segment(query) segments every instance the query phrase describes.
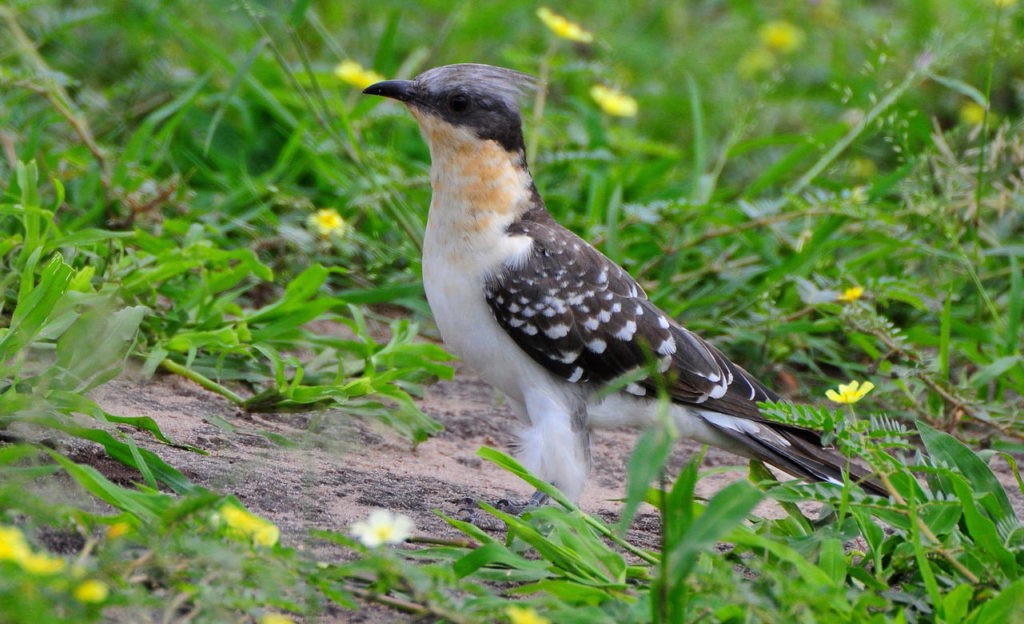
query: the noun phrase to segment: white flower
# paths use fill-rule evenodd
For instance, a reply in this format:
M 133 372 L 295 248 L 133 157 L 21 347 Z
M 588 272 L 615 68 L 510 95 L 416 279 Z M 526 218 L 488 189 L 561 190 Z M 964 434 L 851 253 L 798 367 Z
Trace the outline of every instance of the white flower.
M 414 527 L 413 520 L 405 515 L 393 513 L 382 509 L 372 511 L 367 520 L 355 522 L 351 527 L 350 532 L 366 546 L 372 548 L 385 544 L 399 544 L 405 541 L 411 534 Z

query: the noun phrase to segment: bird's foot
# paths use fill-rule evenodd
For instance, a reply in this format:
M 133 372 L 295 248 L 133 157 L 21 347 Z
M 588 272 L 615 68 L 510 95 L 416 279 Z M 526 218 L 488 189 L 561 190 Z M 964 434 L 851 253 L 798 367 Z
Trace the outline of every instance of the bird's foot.
M 456 500 L 460 507 L 455 517 L 462 521 L 470 523 L 486 531 L 498 531 L 504 528 L 504 524 L 500 519 L 480 508 L 480 500 L 469 497 Z M 549 496 L 537 490 L 530 498 L 524 501 L 520 501 L 503 498 L 494 502 L 491 506 L 504 513 L 517 516 L 546 504 L 549 500 Z

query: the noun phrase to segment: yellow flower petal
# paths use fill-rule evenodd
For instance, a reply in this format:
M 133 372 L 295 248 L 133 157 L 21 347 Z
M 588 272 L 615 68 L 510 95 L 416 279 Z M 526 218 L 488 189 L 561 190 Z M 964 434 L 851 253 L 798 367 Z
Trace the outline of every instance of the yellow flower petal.
M 347 224 L 337 211 L 332 208 L 325 208 L 319 210 L 308 218 L 308 226 L 315 230 L 322 236 L 342 236 L 345 232 L 347 228 Z
M 13 527 L 0 526 L 0 561 L 13 561 L 19 563 L 31 555 L 31 550 L 20 529 Z
M 878 170 L 876 164 L 872 159 L 865 157 L 855 157 L 849 164 L 849 171 L 850 175 L 858 179 L 863 180 L 869 179 L 876 175 Z
M 538 614 L 534 609 L 527 607 L 513 606 L 507 607 L 506 611 L 510 624 L 551 624 L 548 619 Z
M 75 587 L 72 593 L 73 597 L 80 602 L 92 604 L 101 603 L 105 601 L 109 595 L 109 589 L 105 583 L 97 580 L 86 580 Z
M 220 520 L 238 536 L 251 541 L 256 545 L 269 547 L 277 543 L 280 535 L 278 527 L 267 520 L 253 514 L 246 510 L 231 503 L 226 503 L 219 510 Z
M 19 562 L 22 568 L 26 571 L 33 574 L 46 575 L 53 574 L 61 571 L 66 567 L 66 563 L 63 559 L 51 556 L 47 554 L 40 554 L 32 553 Z
M 567 18 L 552 11 L 547 7 L 539 7 L 536 12 L 537 17 L 557 36 L 561 38 L 580 43 L 591 43 L 593 40 L 593 35 L 578 24 L 567 19 Z
M 981 125 L 984 121 L 986 113 L 985 108 L 976 102 L 971 101 L 964 104 L 960 109 L 959 113 L 961 121 L 965 124 L 975 126 Z
M 294 624 L 294 620 L 284 615 L 275 613 L 268 613 L 259 619 L 260 624 Z
M 365 68 L 358 63 L 352 60 L 345 60 L 338 64 L 334 71 L 335 75 L 343 81 L 359 89 L 363 89 L 377 82 L 384 80 L 384 77 L 376 72 Z
M 843 292 L 836 296 L 836 301 L 847 303 L 852 303 L 858 300 L 863 296 L 864 288 L 859 286 L 846 288 Z
M 992 4 L 1000 8 L 1006 8 L 1014 6 L 1017 2 L 1017 0 L 992 0 Z
M 841 404 L 850 404 L 855 403 L 861 399 L 876 387 L 872 382 L 868 381 L 861 383 L 857 381 L 852 381 L 847 384 L 840 384 L 837 392 L 831 389 L 826 390 L 826 397 L 833 402 Z
M 737 69 L 741 76 L 750 79 L 775 67 L 777 60 L 775 55 L 768 49 L 761 47 L 757 47 L 746 52 L 737 62 Z
M 109 539 L 116 539 L 125 535 L 130 532 L 132 528 L 130 524 L 123 521 L 119 521 L 109 526 L 106 531 L 106 537 Z
M 788 54 L 793 52 L 803 45 L 804 37 L 804 32 L 791 23 L 784 20 L 777 20 L 763 24 L 759 30 L 759 36 L 761 41 L 768 50 L 782 54 Z
M 610 115 L 625 117 L 632 117 L 636 115 L 638 111 L 638 105 L 636 100 L 630 96 L 619 91 L 603 85 L 594 85 L 590 90 L 590 94 L 604 112 Z

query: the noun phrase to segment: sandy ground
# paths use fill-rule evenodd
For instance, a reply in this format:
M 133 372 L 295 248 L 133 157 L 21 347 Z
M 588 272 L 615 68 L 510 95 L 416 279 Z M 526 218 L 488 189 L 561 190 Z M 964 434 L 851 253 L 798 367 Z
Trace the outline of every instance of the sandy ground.
M 139 443 L 152 449 L 196 483 L 217 491 L 234 494 L 252 510 L 272 520 L 281 528 L 283 541 L 302 548 L 317 549 L 321 545 L 308 536 L 311 528 L 343 531 L 376 508 L 387 508 L 413 517 L 417 533 L 439 537 L 462 537 L 434 514 L 434 509 L 456 516 L 466 508 L 466 498 L 493 501 L 503 498 L 523 500 L 531 494 L 531 487 L 475 455 L 482 444 L 507 451 L 518 423 L 497 393 L 467 370 L 459 370 L 455 381 L 435 383 L 421 402 L 422 409 L 445 425 L 442 433 L 415 448 L 378 422 L 351 418 L 339 409 L 297 414 L 250 414 L 239 411 L 225 400 L 179 377 L 161 376 L 145 381 L 126 376 L 94 390 L 93 397 L 105 410 L 118 415 L 146 415 L 155 419 L 168 438 L 208 451 L 207 456 L 154 443 L 142 434 L 134 434 Z M 626 464 L 636 438 L 635 431 L 595 431 L 592 476 L 581 503 L 583 509 L 613 523 L 617 519 L 625 484 Z M 698 493 L 707 497 L 731 481 L 746 476 L 745 462 L 713 448 L 706 456 L 703 468 L 734 465 L 737 469 L 714 473 L 698 482 Z M 139 480 L 136 474 L 105 457 L 102 450 L 78 445 L 71 449 L 75 459 L 91 463 L 122 484 Z M 377 606 L 354 613 L 340 610 L 326 615 L 322 622 L 402 622 L 404 617 Z M 648 507 L 637 515 L 629 538 L 639 545 L 656 548 L 659 537 L 659 521 Z M 681 442 L 669 462 L 675 470 L 699 447 Z M 291 446 L 276 444 L 268 434 L 277 434 L 293 442 Z M 779 514 L 769 503 L 758 510 L 763 515 Z

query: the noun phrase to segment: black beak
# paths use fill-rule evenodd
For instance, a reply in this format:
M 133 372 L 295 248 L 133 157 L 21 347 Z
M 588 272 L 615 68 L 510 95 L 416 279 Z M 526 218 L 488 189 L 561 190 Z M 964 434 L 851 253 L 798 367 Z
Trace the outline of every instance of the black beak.
M 413 100 L 414 92 L 414 82 L 409 80 L 389 80 L 375 83 L 364 89 L 363 94 L 380 96 L 389 98 L 404 102 L 409 102 Z

